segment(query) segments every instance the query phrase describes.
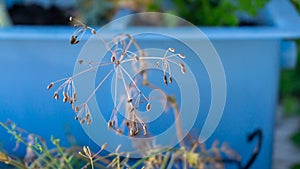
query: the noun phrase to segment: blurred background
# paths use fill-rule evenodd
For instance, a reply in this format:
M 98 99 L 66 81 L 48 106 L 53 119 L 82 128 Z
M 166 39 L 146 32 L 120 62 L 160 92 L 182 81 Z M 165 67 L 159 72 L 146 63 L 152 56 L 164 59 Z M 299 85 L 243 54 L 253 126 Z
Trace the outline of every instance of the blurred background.
M 70 25 L 68 18 L 73 16 L 92 26 L 100 26 L 119 16 L 121 10 L 123 14 L 135 12 L 151 11 L 166 12 L 177 15 L 187 20 L 196 25 L 203 26 L 253 26 L 262 24 L 256 18 L 257 13 L 269 1 L 265 0 L 242 0 L 230 2 L 223 0 L 191 0 L 187 1 L 181 0 L 138 0 L 134 1 L 128 0 L 0 0 L 0 27 L 5 28 L 22 25 L 55 26 L 63 26 Z M 279 96 L 275 127 L 275 136 L 273 164 L 274 169 L 282 169 L 286 168 L 295 169 L 300 169 L 300 52 L 299 50 L 297 64 L 295 69 L 285 70 L 281 71 Z M 147 25 L 162 25 L 175 26 L 181 23 L 172 23 L 170 20 L 165 23 L 161 23 L 160 19 L 148 21 Z M 299 11 L 300 11 L 300 0 L 290 0 Z M 300 40 L 297 43 L 298 50 L 300 47 Z M 192 13 L 189 11 L 198 11 Z M 137 25 L 140 23 L 131 23 Z

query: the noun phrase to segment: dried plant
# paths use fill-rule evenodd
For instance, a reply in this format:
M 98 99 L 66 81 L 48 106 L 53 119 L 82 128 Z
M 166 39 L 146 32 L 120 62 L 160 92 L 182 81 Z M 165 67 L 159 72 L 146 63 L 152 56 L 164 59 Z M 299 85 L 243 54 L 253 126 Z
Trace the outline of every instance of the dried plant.
M 206 168 L 219 169 L 224 168 L 227 161 L 240 163 L 241 159 L 238 154 L 231 149 L 226 143 L 220 145 L 218 141 L 214 142 L 211 147 L 207 149 L 203 143 L 193 141 L 187 146 L 178 148 L 162 147 L 145 143 L 141 152 L 145 156 L 138 161 L 129 163 L 131 153 L 125 152 L 119 152 L 121 145 L 116 148 L 115 152 L 108 153 L 101 153 L 106 149 L 107 145 L 106 143 L 101 146 L 98 152 L 94 153 L 91 150 L 87 145 L 82 148 L 74 146 L 70 148 L 61 147 L 59 143 L 60 140 L 51 136 L 50 140 L 55 147 L 50 149 L 48 148 L 45 140 L 37 134 L 27 132 L 23 129 L 18 127 L 15 123 L 9 121 L 5 123 L 0 122 L 0 126 L 4 127 L 8 133 L 12 135 L 16 141 L 17 149 L 20 142 L 26 146 L 26 154 L 23 160 L 17 158 L 0 151 L 0 161 L 7 165 L 11 165 L 21 169 L 34 168 L 62 168 L 71 169 L 80 167 L 81 169 L 94 168 L 100 169 L 109 168 L 123 169 L 128 168 L 134 169 L 137 168 L 151 169 L 162 168 L 183 168 L 208 169 Z
M 151 105 L 147 96 L 143 92 L 140 87 L 142 85 L 149 86 L 149 83 L 146 72 L 147 60 L 155 61 L 157 67 L 161 67 L 163 71 L 163 82 L 167 85 L 173 82 L 172 73 L 173 66 L 180 68 L 183 74 L 186 72 L 185 65 L 180 61 L 187 56 L 181 53 L 177 53 L 175 49 L 171 47 L 165 50 L 164 56 L 146 56 L 145 51 L 143 51 L 133 37 L 128 34 L 119 34 L 110 41 L 106 42 L 94 29 L 71 17 L 69 20 L 75 22 L 74 26 L 78 28 L 71 37 L 69 42 L 73 45 L 79 43 L 83 35 L 87 30 L 101 40 L 110 54 L 110 61 L 108 62 L 95 63 L 90 61 L 78 60 L 79 65 L 80 64 L 88 63 L 90 67 L 70 77 L 64 78 L 50 83 L 47 87 L 47 89 L 51 89 L 58 84 L 60 84 L 54 92 L 54 99 L 59 100 L 60 96 L 64 97 L 61 101 L 70 103 L 76 115 L 74 119 L 78 120 L 82 124 L 87 123 L 88 125 L 92 123 L 93 119 L 88 104 L 91 99 L 107 79 L 114 73 L 117 75 L 116 80 L 120 80 L 125 90 L 126 95 L 124 99 L 120 101 L 122 103 L 117 103 L 115 98 L 114 107 L 112 111 L 110 120 L 107 123 L 108 128 L 113 129 L 120 134 L 124 133 L 124 127 L 128 127 L 128 135 L 132 136 L 136 136 L 142 131 L 143 135 L 147 135 L 147 124 L 138 116 L 137 112 L 142 102 L 146 101 L 147 103 L 145 109 L 150 112 Z M 111 69 L 104 77 L 99 84 L 97 84 L 94 90 L 84 102 L 78 106 L 74 104 L 77 99 L 76 89 L 73 80 L 82 74 L 99 69 L 101 67 L 108 67 L 109 65 Z M 117 113 L 121 104 L 125 104 L 125 119 L 118 125 Z M 124 66 L 124 64 L 132 62 L 132 71 L 140 71 L 142 79 L 135 78 L 130 75 L 128 68 Z M 115 86 L 113 93 L 117 96 L 117 87 Z M 132 52 L 130 49 L 134 47 L 137 51 L 137 53 Z M 130 80 L 130 83 L 126 82 L 125 78 Z

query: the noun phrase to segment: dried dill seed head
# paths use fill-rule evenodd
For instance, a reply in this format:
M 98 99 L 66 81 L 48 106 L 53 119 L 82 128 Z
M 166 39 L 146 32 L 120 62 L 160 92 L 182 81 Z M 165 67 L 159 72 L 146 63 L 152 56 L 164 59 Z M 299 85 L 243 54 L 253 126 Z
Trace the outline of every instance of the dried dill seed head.
M 146 106 L 146 110 L 149 111 L 150 111 L 151 107 L 150 103 L 149 102 Z
M 59 96 L 58 92 L 54 92 L 53 98 L 56 100 L 60 99 L 59 98 Z
M 54 85 L 54 83 L 52 82 L 47 86 L 47 90 L 50 90 Z

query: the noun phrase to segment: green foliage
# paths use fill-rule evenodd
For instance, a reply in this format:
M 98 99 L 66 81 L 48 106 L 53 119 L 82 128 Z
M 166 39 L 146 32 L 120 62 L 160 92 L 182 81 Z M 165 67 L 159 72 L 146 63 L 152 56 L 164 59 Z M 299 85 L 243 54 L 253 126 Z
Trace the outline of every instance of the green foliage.
M 89 25 L 103 25 L 107 23 L 110 19 L 113 14 L 113 4 L 108 0 L 76 0 L 77 3 L 76 4 L 83 21 Z
M 280 95 L 285 114 L 288 115 L 296 114 L 300 115 L 300 67 L 300 52 L 298 52 L 297 64 L 295 69 L 289 70 L 284 70 L 281 72 L 280 87 Z M 298 41 L 298 48 L 300 47 L 300 43 Z
M 173 13 L 183 18 L 196 25 L 219 26 L 237 26 L 239 23 L 239 19 L 236 14 L 239 12 L 245 13 L 251 16 L 257 15 L 258 10 L 264 7 L 268 0 L 240 0 L 236 1 L 226 0 L 187 0 L 189 1 L 183 0 L 173 0 L 174 9 Z
M 296 146 L 300 147 L 300 131 L 298 131 L 292 135 L 291 138 L 291 139 Z
M 300 0 L 291 0 L 291 1 L 297 9 L 299 12 L 300 10 Z
M 290 168 L 293 169 L 300 169 L 300 163 L 296 164 L 295 164 Z

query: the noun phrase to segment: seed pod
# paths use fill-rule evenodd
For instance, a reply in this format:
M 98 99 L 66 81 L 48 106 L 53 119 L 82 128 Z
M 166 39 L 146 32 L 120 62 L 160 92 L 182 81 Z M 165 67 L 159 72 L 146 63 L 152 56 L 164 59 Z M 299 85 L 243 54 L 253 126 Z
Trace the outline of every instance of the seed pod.
M 150 103 L 149 102 L 146 106 L 146 110 L 149 111 L 150 111 L 151 107 Z
M 169 81 L 171 84 L 173 80 L 171 76 L 169 77 Z
M 79 112 L 79 108 L 80 110 L 79 106 L 76 106 L 74 109 L 75 112 Z
M 147 128 L 144 124 L 143 126 L 143 131 L 144 135 L 147 135 Z
M 135 57 L 135 61 L 139 61 L 139 58 L 136 54 Z
M 105 143 L 101 146 L 101 150 L 102 150 L 106 149 L 107 145 L 107 143 Z
M 173 48 L 168 48 L 169 51 L 174 52 L 175 52 L 175 49 Z
M 121 135 L 123 135 L 123 130 L 119 129 L 117 129 L 117 133 Z
M 133 136 L 134 134 L 133 130 L 131 128 L 129 132 L 130 136 Z
M 134 129 L 136 128 L 131 128 L 129 132 L 130 136 L 136 136 L 138 134 L 138 130 Z
M 78 60 L 78 63 L 81 64 L 83 63 L 83 60 Z
M 183 59 L 187 57 L 183 54 L 178 54 L 179 57 Z
M 84 124 L 86 121 L 86 119 L 82 119 L 80 122 L 80 124 Z
M 111 62 L 115 62 L 116 57 L 114 56 L 116 55 L 112 55 L 111 58 Z
M 66 103 L 67 101 L 67 99 L 64 95 L 63 100 L 63 102 Z
M 165 84 L 168 85 L 167 78 L 166 74 L 164 74 L 163 79 Z
M 53 96 L 55 100 L 58 100 L 59 98 L 58 92 L 55 92 Z
M 54 83 L 52 82 L 47 86 L 47 90 L 51 89 L 54 85 Z
M 74 45 L 75 44 L 79 43 L 79 40 L 77 40 L 77 36 L 76 35 L 72 35 L 70 38 L 70 44 Z
M 181 71 L 184 75 L 186 71 L 185 66 L 181 61 L 179 64 L 181 68 Z
M 92 123 L 92 119 L 89 119 L 87 124 L 90 125 Z
M 91 33 L 93 34 L 97 34 L 96 33 L 95 29 L 91 29 Z
M 72 20 L 73 22 L 73 17 L 71 15 L 69 18 L 70 23 Z
M 131 103 L 133 99 L 131 97 L 128 101 L 128 103 Z
M 126 120 L 125 118 L 125 124 L 128 128 L 130 125 L 130 124 L 129 120 Z
M 78 120 L 79 119 L 78 116 L 75 116 L 75 120 Z
M 73 95 L 73 101 L 76 102 L 77 100 L 77 94 L 74 90 Z
M 108 122 L 108 128 L 112 128 L 113 124 L 113 123 L 110 119 Z

